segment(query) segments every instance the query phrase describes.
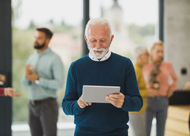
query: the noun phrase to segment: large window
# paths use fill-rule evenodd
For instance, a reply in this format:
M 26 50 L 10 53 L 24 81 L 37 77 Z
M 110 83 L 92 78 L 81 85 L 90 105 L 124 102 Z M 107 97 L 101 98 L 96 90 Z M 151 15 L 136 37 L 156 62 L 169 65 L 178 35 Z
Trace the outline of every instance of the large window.
M 143 45 L 149 47 L 153 44 L 154 41 L 158 40 L 158 0 L 102 0 L 91 0 L 90 3 L 90 18 L 94 18 L 101 17 L 106 18 L 111 24 L 112 30 L 115 37 L 114 38 L 110 48 L 111 48 L 112 51 L 122 55 L 130 58 L 133 59 L 131 56 L 131 49 L 135 46 Z
M 22 93 L 23 96 L 18 98 L 13 98 L 13 124 L 12 128 L 14 136 L 21 136 L 22 134 L 26 136 L 31 134 L 24 132 L 18 132 L 21 131 L 28 131 L 28 127 L 27 123 L 28 115 L 27 105 L 28 101 L 28 89 L 24 88 L 21 84 L 21 79 L 25 72 L 26 62 L 29 56 L 36 51 L 33 47 L 34 43 L 34 34 L 37 27 L 46 27 L 53 31 L 54 33 L 53 37 L 50 42 L 49 47 L 56 53 L 60 56 L 64 65 L 64 78 L 66 82 L 67 72 L 71 62 L 77 59 L 82 56 L 82 8 L 82 0 L 33 0 L 12 0 L 12 9 L 13 13 L 12 16 L 13 20 L 12 24 L 13 36 L 12 46 L 13 50 L 13 87 L 17 89 L 17 92 Z M 58 90 L 58 101 L 60 108 L 59 113 L 58 128 L 64 127 L 73 129 L 73 116 L 66 116 L 62 110 L 61 106 L 62 100 L 64 96 L 65 82 L 62 90 Z M 72 122 L 72 124 L 63 124 L 67 122 Z M 58 134 L 61 133 L 61 129 Z
M 50 48 L 61 57 L 64 67 L 65 81 L 70 63 L 82 56 L 82 22 L 83 0 L 12 0 L 13 22 L 12 21 L 13 39 L 12 43 L 13 53 L 13 87 L 17 89 L 17 92 L 24 94 L 19 98 L 13 98 L 13 136 L 26 136 L 30 135 L 29 132 L 17 132 L 17 130 L 21 131 L 27 130 L 28 126 L 26 127 L 28 116 L 27 106 L 28 98 L 28 89 L 23 88 L 21 84 L 21 79 L 25 72 L 26 61 L 31 54 L 35 52 L 33 45 L 34 34 L 36 27 L 46 27 L 51 29 L 54 33 L 54 35 L 50 43 Z M 104 17 L 111 23 L 112 30 L 115 37 L 111 46 L 111 51 L 122 55 L 131 58 L 131 49 L 136 46 L 143 45 L 150 47 L 154 41 L 158 40 L 158 0 L 90 0 L 90 18 Z M 64 96 L 65 82 L 63 89 L 58 90 L 58 102 L 60 106 L 58 128 L 64 127 L 73 129 L 73 116 L 66 116 L 63 112 L 61 106 L 62 99 Z M 74 134 L 65 129 L 59 129 L 58 135 L 72 135 Z M 61 124 L 66 122 L 69 124 Z
M 131 54 L 131 50 L 136 46 L 147 46 L 148 50 L 152 46 L 154 42 L 158 40 L 158 0 L 90 0 L 90 18 L 97 18 L 102 17 L 107 19 L 110 23 L 112 28 L 112 32 L 114 36 L 114 38 L 110 48 L 111 51 L 119 54 L 129 58 L 134 62 L 134 59 Z M 152 136 L 155 135 L 155 131 L 156 127 L 155 125 L 156 121 L 154 118 L 151 134 Z M 130 132 L 129 130 L 129 135 L 134 135 Z

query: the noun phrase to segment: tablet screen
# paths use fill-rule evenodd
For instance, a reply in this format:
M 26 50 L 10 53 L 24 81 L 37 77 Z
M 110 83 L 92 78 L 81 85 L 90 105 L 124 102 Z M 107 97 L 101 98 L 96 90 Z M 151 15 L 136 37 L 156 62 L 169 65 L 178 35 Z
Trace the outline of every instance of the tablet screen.
M 100 103 L 109 103 L 109 102 L 105 100 L 105 98 L 107 95 L 115 93 L 119 93 L 120 91 L 120 87 L 118 86 L 104 86 L 88 85 L 84 85 L 83 87 L 83 91 L 82 96 L 83 94 L 82 101 L 85 102 Z

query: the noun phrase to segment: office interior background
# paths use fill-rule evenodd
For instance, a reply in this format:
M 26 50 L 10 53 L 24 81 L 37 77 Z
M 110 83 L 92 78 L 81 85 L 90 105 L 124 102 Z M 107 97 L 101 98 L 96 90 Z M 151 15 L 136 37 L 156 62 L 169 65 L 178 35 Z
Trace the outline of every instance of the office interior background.
M 189 42 L 190 28 L 190 0 L 117 0 L 35 0 L 0 0 L 0 55 L 1 61 L 0 72 L 5 74 L 8 80 L 5 86 L 11 86 L 17 89 L 17 93 L 22 93 L 23 96 L 18 98 L 0 98 L 0 114 L 2 118 L 0 122 L 0 136 L 2 131 L 15 136 L 25 136 L 30 135 L 27 123 L 28 111 L 27 112 L 28 93 L 28 89 L 23 88 L 21 84 L 21 79 L 24 74 L 27 59 L 35 51 L 33 47 L 34 33 L 37 27 L 46 27 L 51 29 L 54 33 L 53 37 L 50 43 L 49 47 L 61 57 L 64 65 L 64 77 L 66 82 L 68 68 L 73 61 L 88 53 L 83 37 L 84 31 L 85 19 L 102 17 L 110 21 L 115 37 L 111 46 L 110 50 L 129 58 L 134 61 L 131 55 L 131 49 L 136 46 L 145 46 L 149 49 L 155 41 L 162 40 L 164 41 L 164 60 L 172 62 L 179 79 L 178 84 L 177 91 L 181 91 L 185 82 L 190 80 L 190 46 Z M 58 102 L 60 107 L 59 111 L 58 130 L 58 135 L 73 135 L 74 127 L 73 120 L 73 116 L 67 116 L 62 112 L 61 104 L 64 94 L 65 82 L 63 89 L 58 90 Z M 2 106 L 4 102 L 7 106 Z M 155 129 L 154 125 L 152 129 Z

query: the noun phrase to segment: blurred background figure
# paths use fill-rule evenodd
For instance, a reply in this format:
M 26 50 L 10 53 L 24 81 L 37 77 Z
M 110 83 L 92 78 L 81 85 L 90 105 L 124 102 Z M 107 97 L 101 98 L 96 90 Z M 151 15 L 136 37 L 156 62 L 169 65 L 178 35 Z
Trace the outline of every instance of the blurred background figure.
M 189 81 L 185 83 L 184 86 L 183 90 L 187 90 L 185 89 L 190 88 L 190 81 Z
M 8 87 L 6 88 L 0 88 L 0 96 L 4 96 L 17 97 L 22 95 L 23 94 L 17 93 L 13 93 L 17 90 L 16 89 Z M 0 74 L 0 86 L 3 86 L 5 84 L 6 80 L 6 76 L 2 74 Z
M 13 93 L 17 90 L 16 89 L 10 88 L 0 88 L 0 96 L 4 96 L 17 97 L 23 95 L 19 93 Z
M 156 135 L 159 136 L 164 136 L 166 117 L 167 119 L 168 99 L 170 97 L 171 97 L 177 86 L 177 83 L 178 79 L 175 72 L 172 64 L 171 63 L 162 61 L 163 59 L 163 42 L 161 41 L 157 41 L 159 42 L 154 43 L 151 49 L 150 54 L 150 63 L 144 66 L 143 70 L 144 78 L 145 76 L 146 86 L 147 88 L 149 93 L 146 114 L 146 130 L 147 136 L 150 136 L 153 116 L 154 117 L 155 115 L 157 122 L 156 126 L 157 130 Z M 170 76 L 172 80 L 172 84 L 169 84 L 169 80 Z
M 6 81 L 6 79 L 5 75 L 1 74 L 0 75 L 0 86 L 4 85 L 5 81 Z
M 63 64 L 60 57 L 51 50 L 48 46 L 53 34 L 49 29 L 45 28 L 37 28 L 35 33 L 34 44 L 34 48 L 38 51 L 36 52 L 30 56 L 27 62 L 26 70 L 25 74 L 22 79 L 22 83 L 24 87 L 29 87 L 29 98 L 30 100 L 28 104 L 29 114 L 29 124 L 32 136 L 40 136 L 44 135 L 49 136 L 56 136 L 57 134 L 58 107 L 57 98 L 57 89 L 59 89 L 63 87 Z
M 131 131 L 132 136 L 146 136 L 145 125 L 145 111 L 147 106 L 147 102 L 148 90 L 146 88 L 146 84 L 144 80 L 142 69 L 144 65 L 148 63 L 149 57 L 149 55 L 146 47 L 144 46 L 136 46 L 132 51 L 132 53 L 133 57 L 136 61 L 134 65 L 136 75 L 139 88 L 140 93 L 143 99 L 143 105 L 142 109 L 138 112 L 130 112 L 129 115 L 129 131 Z

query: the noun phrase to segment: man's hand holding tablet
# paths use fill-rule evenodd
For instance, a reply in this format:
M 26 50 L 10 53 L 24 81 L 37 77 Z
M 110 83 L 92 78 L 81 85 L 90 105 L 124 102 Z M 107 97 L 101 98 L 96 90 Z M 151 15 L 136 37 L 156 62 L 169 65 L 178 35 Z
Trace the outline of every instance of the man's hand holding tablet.
M 108 101 L 113 105 L 118 108 L 121 108 L 124 102 L 124 100 L 125 96 L 121 93 L 117 94 L 111 94 L 107 96 L 106 97 L 107 102 Z
M 121 92 L 120 94 L 120 87 L 118 86 L 106 86 L 84 85 L 83 88 L 83 93 L 81 97 L 77 101 L 80 108 L 86 108 L 84 107 L 89 106 L 93 103 L 110 103 L 116 107 L 119 108 L 121 108 L 123 104 L 124 100 L 124 96 Z
M 80 108 L 82 108 L 82 109 L 86 107 L 87 106 L 91 106 L 92 103 L 90 102 L 83 102 L 82 99 L 82 95 L 78 100 L 77 102 Z

